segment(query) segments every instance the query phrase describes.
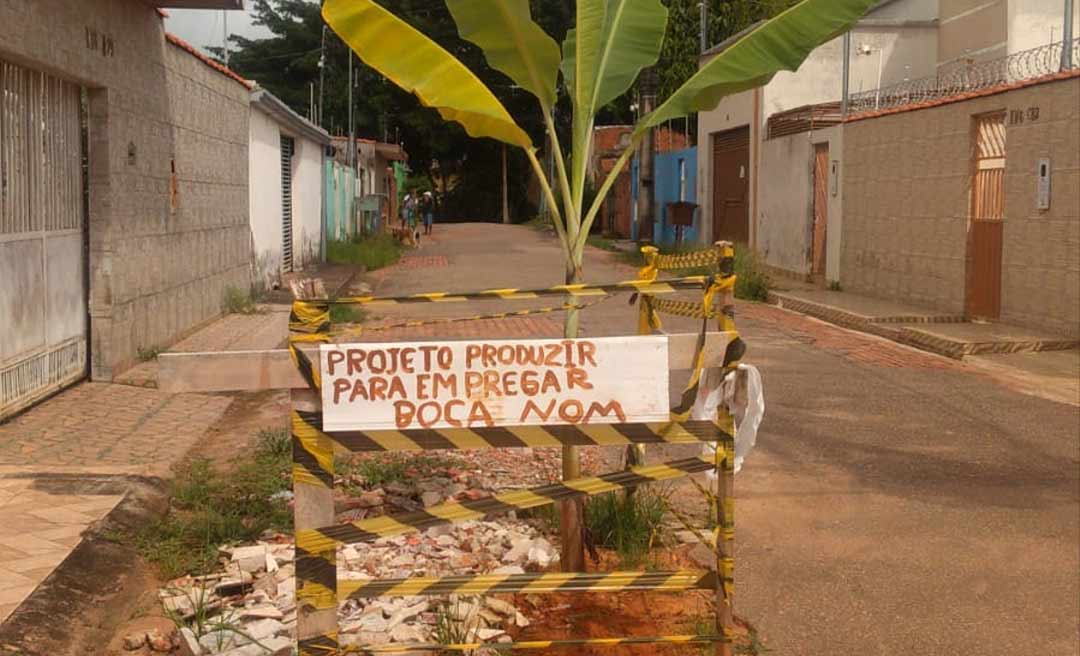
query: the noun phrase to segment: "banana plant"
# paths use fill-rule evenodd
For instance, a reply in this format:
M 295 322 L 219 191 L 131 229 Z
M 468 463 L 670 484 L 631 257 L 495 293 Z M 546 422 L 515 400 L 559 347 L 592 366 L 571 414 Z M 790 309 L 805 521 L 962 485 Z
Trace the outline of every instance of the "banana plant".
M 490 66 L 503 73 L 538 100 L 556 163 L 556 179 L 548 180 L 531 140 L 488 87 L 452 54 L 373 0 L 325 0 L 323 19 L 352 49 L 362 61 L 450 121 L 458 122 L 471 137 L 496 139 L 524 151 L 546 197 L 563 254 L 567 283 L 581 282 L 584 249 L 591 226 L 607 193 L 648 130 L 669 120 L 715 107 L 724 96 L 763 85 L 781 70 L 795 71 L 814 48 L 848 30 L 877 0 L 802 0 L 751 32 L 710 60 L 634 128 L 630 143 L 617 160 L 589 206 L 585 207 L 585 184 L 596 112 L 629 89 L 642 69 L 657 63 L 669 15 L 660 0 L 576 0 L 576 23 L 560 45 L 532 20 L 528 0 L 445 0 L 461 37 L 481 48 Z M 561 514 L 564 571 L 580 571 L 584 564 L 581 536 L 581 503 L 577 500 L 564 503 Z M 560 75 L 573 107 L 572 138 L 567 159 L 552 119 Z M 563 447 L 563 478 L 581 476 L 576 447 Z M 565 337 L 577 337 L 579 316 L 573 308 L 566 313 Z M 553 189 L 559 188 L 560 206 Z
M 548 180 L 529 135 L 518 125 L 492 91 L 451 53 L 373 0 L 325 0 L 323 18 L 366 64 L 440 113 L 445 120 L 459 122 L 470 136 L 492 138 L 523 149 L 552 210 L 552 220 L 561 246 L 568 283 L 580 282 L 586 240 L 605 196 L 648 130 L 669 120 L 715 107 L 724 96 L 766 84 L 778 70 L 795 71 L 814 48 L 848 30 L 877 0 L 802 0 L 752 31 L 705 64 L 633 129 L 630 146 L 624 150 L 588 207 L 584 206 L 586 177 L 596 112 L 629 89 L 642 69 L 657 63 L 666 29 L 668 12 L 660 0 L 576 0 L 576 23 L 560 45 L 532 20 L 528 0 L 445 0 L 461 37 L 481 48 L 489 65 L 535 96 L 541 108 L 556 164 L 556 179 Z M 560 74 L 573 107 L 572 142 L 566 159 L 552 119 Z M 577 312 L 567 312 L 566 337 L 577 335 Z M 561 206 L 553 190 L 560 189 Z

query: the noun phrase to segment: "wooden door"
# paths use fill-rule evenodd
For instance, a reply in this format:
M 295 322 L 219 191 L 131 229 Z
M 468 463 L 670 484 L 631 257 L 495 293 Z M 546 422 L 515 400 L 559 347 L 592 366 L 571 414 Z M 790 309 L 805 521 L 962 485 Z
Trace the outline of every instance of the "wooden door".
M 749 142 L 750 132 L 748 126 L 713 134 L 713 241 L 723 240 L 744 243 L 749 243 L 749 205 L 750 171 Z
M 811 271 L 812 275 L 819 278 L 825 276 L 826 266 L 826 247 L 827 241 L 828 197 L 829 143 L 815 144 L 814 161 L 814 172 L 813 219 L 811 265 Z
M 973 317 L 996 318 L 1000 315 L 1004 205 L 1005 137 L 1005 112 L 975 118 L 974 128 L 973 168 L 967 257 L 966 313 Z

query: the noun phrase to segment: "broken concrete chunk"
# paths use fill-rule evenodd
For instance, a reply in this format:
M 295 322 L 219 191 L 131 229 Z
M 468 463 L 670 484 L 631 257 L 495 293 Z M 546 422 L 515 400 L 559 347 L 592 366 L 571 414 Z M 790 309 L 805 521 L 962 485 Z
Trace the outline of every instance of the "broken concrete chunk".
M 504 616 L 510 616 L 518 610 L 514 605 L 506 601 L 493 597 L 485 598 L 485 603 L 489 609 Z
M 233 548 L 231 556 L 231 561 L 237 564 L 242 572 L 252 573 L 266 570 L 268 557 L 267 549 L 265 545 L 254 545 L 256 546 L 241 547 Z
M 176 656 L 202 656 L 204 652 L 203 648 L 199 643 L 197 637 L 190 628 L 184 627 L 178 633 L 179 648 Z
M 132 634 L 124 637 L 123 642 L 125 650 L 134 651 L 142 648 L 146 642 L 146 634 L 142 633 L 137 634 Z
M 158 629 L 153 629 L 146 634 L 146 643 L 153 652 L 162 653 L 167 653 L 173 651 L 173 644 L 171 638 L 162 634 Z
M 274 637 L 258 643 L 260 644 L 251 644 L 232 649 L 220 655 L 222 656 L 291 656 L 293 649 L 293 644 L 291 639 L 282 637 Z

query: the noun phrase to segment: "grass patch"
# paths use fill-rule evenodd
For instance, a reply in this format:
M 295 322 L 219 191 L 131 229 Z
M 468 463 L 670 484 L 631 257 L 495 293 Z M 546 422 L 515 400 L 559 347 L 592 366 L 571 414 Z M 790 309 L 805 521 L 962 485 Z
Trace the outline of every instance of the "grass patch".
M 167 515 L 121 538 L 131 544 L 167 578 L 209 572 L 216 564 L 218 547 L 223 544 L 253 540 L 268 529 L 291 531 L 291 513 L 284 498 L 270 498 L 290 488 L 291 442 L 287 429 L 259 431 L 253 454 L 238 458 L 227 471 L 217 470 L 208 459 L 196 459 L 180 470 L 171 486 L 171 507 Z
M 330 320 L 332 324 L 345 323 L 362 323 L 368 319 L 368 313 L 359 306 L 348 304 L 330 304 Z
M 345 480 L 344 486 L 354 492 L 397 483 L 413 488 L 416 481 L 437 477 L 452 478 L 454 474 L 469 468 L 469 463 L 455 456 L 449 455 L 416 455 L 404 453 L 383 453 L 375 455 L 356 455 L 339 457 L 335 461 L 335 473 Z
M 749 640 L 748 644 L 739 644 L 735 645 L 735 653 L 740 655 L 749 656 L 758 656 L 773 651 L 763 645 L 756 630 L 751 629 L 749 633 Z
M 545 505 L 517 511 L 517 516 L 524 520 L 532 519 L 539 523 L 546 532 L 553 533 L 559 529 L 560 523 L 558 504 L 548 504 Z
M 736 275 L 735 296 L 740 299 L 759 301 L 767 300 L 770 283 L 768 276 L 764 269 L 757 254 L 747 247 L 740 244 L 735 248 L 735 271 Z
M 394 264 L 399 260 L 405 248 L 395 238 L 391 233 L 380 233 L 366 237 L 356 236 L 348 240 L 340 241 L 336 240 L 327 242 L 327 261 L 334 263 L 362 266 L 369 270 L 374 270 Z
M 587 244 L 604 251 L 613 252 L 619 252 L 614 240 L 598 235 L 591 235 L 587 237 Z
M 624 567 L 637 567 L 647 560 L 649 550 L 658 538 L 661 531 L 667 501 L 662 492 L 642 486 L 632 496 L 621 493 L 609 493 L 597 496 L 588 501 L 585 511 L 586 524 L 592 532 L 597 545 L 612 549 L 617 553 Z
M 140 362 L 145 362 L 155 360 L 158 356 L 167 349 L 157 346 L 151 346 L 149 347 L 139 347 L 136 354 L 137 358 Z
M 550 215 L 538 215 L 526 221 L 522 224 L 534 230 L 541 231 L 546 231 L 554 228 Z
M 249 315 L 258 313 L 256 299 L 253 295 L 250 290 L 245 290 L 232 286 L 228 286 L 225 290 L 222 305 L 223 311 L 230 314 L 244 314 Z
M 842 291 L 842 287 L 839 280 L 832 280 L 828 282 L 828 289 L 831 291 Z

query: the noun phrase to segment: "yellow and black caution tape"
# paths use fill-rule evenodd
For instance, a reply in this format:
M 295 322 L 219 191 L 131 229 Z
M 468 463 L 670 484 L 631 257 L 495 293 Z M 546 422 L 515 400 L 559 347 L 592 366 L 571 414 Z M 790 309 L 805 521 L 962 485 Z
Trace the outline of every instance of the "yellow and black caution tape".
M 509 643 L 466 643 L 448 644 L 426 643 L 391 643 L 379 645 L 352 645 L 343 647 L 339 653 L 383 654 L 392 653 L 407 653 L 417 651 L 452 651 L 469 652 L 481 649 L 500 651 L 531 650 L 574 647 L 614 647 L 626 645 L 641 645 L 650 644 L 665 645 L 700 644 L 732 641 L 732 636 L 702 634 L 704 635 L 643 636 L 616 638 L 599 638 L 525 641 Z
M 334 548 L 326 549 L 316 552 L 301 547 L 298 542 L 296 549 L 296 595 L 299 605 L 305 605 L 317 609 L 335 608 L 337 604 L 337 581 L 336 552 Z
M 327 332 L 330 327 L 330 318 L 329 307 L 324 303 L 312 302 L 298 299 L 293 302 L 289 319 L 289 331 L 305 333 L 320 333 Z
M 702 303 L 698 302 L 666 299 L 651 299 L 650 302 L 654 311 L 666 314 L 691 318 L 702 319 L 714 318 L 717 310 L 713 307 L 707 307 Z
M 326 487 L 333 487 L 333 451 L 328 442 L 321 443 L 325 435 L 308 430 L 296 430 L 297 422 L 294 420 L 292 434 L 293 462 L 292 471 L 294 483 L 301 483 Z
M 309 638 L 303 638 L 298 640 L 298 652 L 299 656 L 327 656 L 337 654 L 349 653 L 339 648 L 339 644 L 336 632 L 334 633 L 321 635 Z M 368 653 L 368 649 L 359 653 Z M 350 653 L 358 653 L 354 651 Z
M 580 283 L 564 284 L 538 289 L 501 288 L 467 292 L 429 292 L 398 296 L 362 296 L 304 300 L 299 302 L 316 309 L 325 308 L 332 304 L 392 305 L 404 304 L 461 302 L 479 300 L 524 300 L 555 296 L 583 297 L 588 296 L 601 296 L 618 293 L 666 294 L 688 289 L 701 289 L 708 283 L 708 277 L 699 275 L 660 280 L 631 280 L 600 284 Z M 296 318 L 301 323 L 310 322 L 309 317 L 297 313 Z
M 608 473 L 600 476 L 569 480 L 524 490 L 509 491 L 485 498 L 440 504 L 419 511 L 360 520 L 349 523 L 298 531 L 297 542 L 299 547 L 312 552 L 323 552 L 338 543 L 359 543 L 423 530 L 432 526 L 482 519 L 487 516 L 543 506 L 580 495 L 591 496 L 659 481 L 671 480 L 712 469 L 716 466 L 710 458 L 701 456 L 652 465 L 637 467 L 624 471 Z M 730 444 L 730 438 L 724 443 Z
M 478 595 L 509 593 L 594 592 L 661 591 L 671 592 L 698 589 L 716 589 L 716 572 L 682 570 L 644 572 L 622 571 L 606 573 L 555 573 L 489 574 L 465 576 L 423 577 L 371 580 L 351 580 L 338 582 L 339 599 L 389 596 L 424 596 L 453 594 Z
M 292 414 L 292 433 L 309 441 L 319 434 L 324 434 L 343 448 L 352 452 L 403 451 L 574 446 L 622 446 L 633 444 L 716 442 L 731 438 L 734 422 L 720 423 L 712 421 L 676 421 L 656 423 L 633 423 L 558 425 L 523 425 L 496 427 L 411 429 L 403 430 L 358 430 L 322 433 L 322 413 L 295 410 Z
M 427 319 L 406 320 L 393 323 L 370 326 L 366 325 L 340 329 L 330 329 L 326 334 L 333 338 L 350 335 L 358 335 L 397 329 L 450 324 L 484 320 L 493 320 L 555 313 L 574 310 L 579 311 L 589 308 L 609 298 L 605 296 L 588 303 L 578 304 L 565 304 L 558 306 L 494 313 L 481 314 L 462 317 Z
M 673 271 L 707 267 L 718 267 L 723 256 L 717 247 L 704 250 L 686 253 L 664 254 L 658 253 L 656 259 L 656 268 L 662 271 Z

